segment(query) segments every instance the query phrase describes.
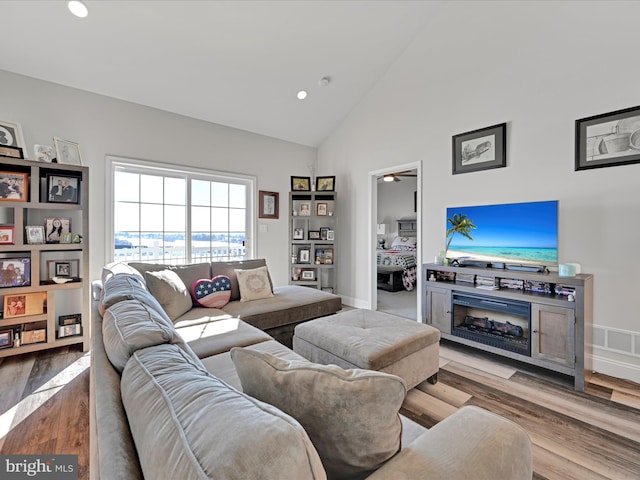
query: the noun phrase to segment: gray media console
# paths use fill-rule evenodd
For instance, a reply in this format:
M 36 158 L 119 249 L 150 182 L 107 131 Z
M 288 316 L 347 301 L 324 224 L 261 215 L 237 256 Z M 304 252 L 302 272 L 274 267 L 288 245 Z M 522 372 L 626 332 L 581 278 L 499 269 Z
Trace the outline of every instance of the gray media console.
M 423 267 L 423 322 L 438 328 L 442 338 L 572 376 L 575 390 L 584 391 L 585 371 L 591 371 L 590 355 L 586 347 L 591 345 L 593 275 L 581 274 L 571 277 L 561 277 L 556 274 L 473 267 L 457 267 L 425 263 Z

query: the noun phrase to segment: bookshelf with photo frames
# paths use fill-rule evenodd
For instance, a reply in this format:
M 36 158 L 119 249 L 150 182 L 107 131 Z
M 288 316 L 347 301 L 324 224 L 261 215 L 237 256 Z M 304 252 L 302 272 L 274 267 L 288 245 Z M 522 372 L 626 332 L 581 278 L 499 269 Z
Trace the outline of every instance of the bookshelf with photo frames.
M 88 192 L 89 168 L 77 165 L 59 164 L 0 157 L 0 312 L 0 358 L 9 356 L 81 343 L 84 352 L 89 350 L 89 317 L 90 313 Z
M 289 252 L 291 261 L 289 283 L 293 285 L 300 285 L 318 289 L 332 293 L 336 293 L 336 231 L 337 197 L 335 192 L 301 191 L 294 191 L 289 194 L 289 227 L 290 247 Z

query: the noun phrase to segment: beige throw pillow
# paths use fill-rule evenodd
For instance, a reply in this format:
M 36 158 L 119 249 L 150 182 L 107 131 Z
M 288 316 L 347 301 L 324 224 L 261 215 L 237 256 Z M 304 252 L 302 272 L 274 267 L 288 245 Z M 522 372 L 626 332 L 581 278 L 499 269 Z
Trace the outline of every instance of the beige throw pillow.
M 243 302 L 267 298 L 272 297 L 273 295 L 269 278 L 267 267 L 263 266 L 255 269 L 244 270 L 238 269 L 234 269 L 237 277 L 240 293 L 240 301 Z
M 156 298 L 171 320 L 174 321 L 192 308 L 192 301 L 190 293 L 184 283 L 174 271 L 170 270 L 164 270 L 160 271 L 148 271 L 144 274 L 148 289 L 152 295 Z
M 275 406 L 298 420 L 310 437 L 320 456 L 329 479 L 363 479 L 399 451 L 402 431 L 401 421 L 398 413 L 406 395 L 406 386 L 403 380 L 396 376 L 380 372 L 358 369 L 346 370 L 334 365 L 321 365 L 303 361 L 288 361 L 263 352 L 235 347 L 231 351 L 231 356 L 245 393 L 260 400 Z

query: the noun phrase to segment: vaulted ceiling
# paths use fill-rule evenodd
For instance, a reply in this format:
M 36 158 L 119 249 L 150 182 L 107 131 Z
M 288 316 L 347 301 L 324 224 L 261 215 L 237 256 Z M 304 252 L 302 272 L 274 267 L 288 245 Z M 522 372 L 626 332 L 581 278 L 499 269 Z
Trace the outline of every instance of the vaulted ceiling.
M 309 146 L 318 146 L 340 123 L 350 111 L 393 63 L 442 6 L 441 1 L 387 1 L 381 0 L 341 1 L 155 1 L 85 0 L 90 15 L 82 20 L 71 15 L 64 0 L 3 0 L 0 5 L 4 46 L 0 59 L 0 69 L 132 102 Z M 308 97 L 302 102 L 295 95 L 300 89 L 308 90 Z M 322 87 L 317 83 L 324 76 L 330 77 L 329 85 Z

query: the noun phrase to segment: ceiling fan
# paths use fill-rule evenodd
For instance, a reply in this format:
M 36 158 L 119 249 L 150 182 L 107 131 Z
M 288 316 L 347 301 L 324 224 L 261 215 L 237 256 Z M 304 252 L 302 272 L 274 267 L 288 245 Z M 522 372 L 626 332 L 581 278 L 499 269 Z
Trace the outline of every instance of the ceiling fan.
M 417 173 L 412 173 L 415 171 L 403 171 L 405 172 L 400 172 L 387 174 L 380 178 L 385 182 L 397 182 L 401 181 L 401 177 L 417 177 Z

